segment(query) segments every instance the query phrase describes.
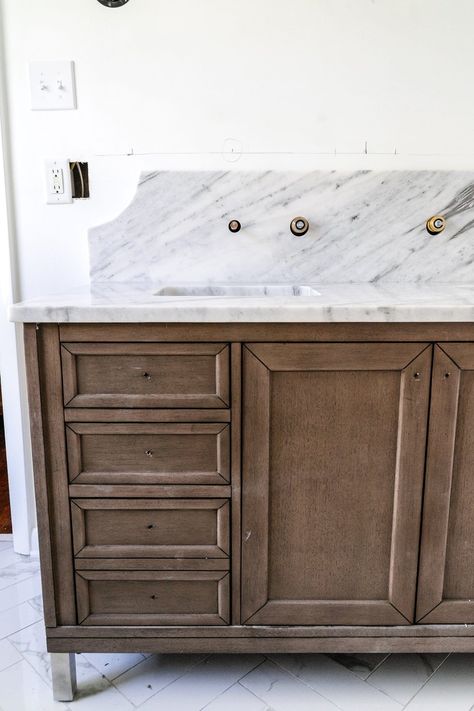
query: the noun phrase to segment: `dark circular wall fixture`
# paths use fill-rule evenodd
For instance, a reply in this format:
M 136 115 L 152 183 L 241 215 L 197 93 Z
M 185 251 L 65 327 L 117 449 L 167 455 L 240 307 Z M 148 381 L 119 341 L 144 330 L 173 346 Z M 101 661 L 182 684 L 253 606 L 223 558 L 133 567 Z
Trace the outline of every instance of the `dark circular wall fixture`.
M 101 4 L 107 7 L 113 8 L 122 6 L 128 2 L 128 0 L 98 0 Z

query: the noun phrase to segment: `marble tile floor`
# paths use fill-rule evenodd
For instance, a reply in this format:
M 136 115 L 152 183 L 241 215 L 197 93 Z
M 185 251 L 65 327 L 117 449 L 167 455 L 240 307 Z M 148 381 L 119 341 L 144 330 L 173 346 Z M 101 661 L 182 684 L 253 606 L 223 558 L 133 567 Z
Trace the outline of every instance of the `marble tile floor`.
M 46 652 L 42 620 L 39 565 L 37 560 L 15 555 L 10 542 L 0 540 L 0 711 L 49 711 L 61 709 L 75 711 L 129 711 L 137 708 L 146 711 L 370 711 L 474 711 L 474 654 L 352 654 L 279 654 L 211 655 L 77 654 L 78 692 L 75 701 L 68 704 L 52 701 L 49 656 Z

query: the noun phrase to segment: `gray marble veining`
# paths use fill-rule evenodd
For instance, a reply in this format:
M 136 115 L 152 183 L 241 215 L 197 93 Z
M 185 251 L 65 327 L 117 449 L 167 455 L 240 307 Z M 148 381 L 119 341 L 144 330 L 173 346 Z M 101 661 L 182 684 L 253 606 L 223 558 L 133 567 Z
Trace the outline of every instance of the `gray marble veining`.
M 365 680 L 386 660 L 389 655 L 388 653 L 354 653 L 350 654 L 340 653 L 334 653 L 325 655 L 343 666 L 364 680 Z
M 240 172 L 165 171 L 142 174 L 134 200 L 115 220 L 89 230 L 91 281 L 149 282 L 154 284 L 184 282 L 204 283 L 227 282 L 345 283 L 430 282 L 468 283 L 474 281 L 474 173 L 458 171 L 389 171 Z M 447 217 L 447 228 L 441 235 L 429 236 L 425 228 L 426 218 L 438 213 Z M 290 221 L 299 214 L 308 218 L 311 228 L 305 236 L 295 237 L 289 232 Z M 234 235 L 227 229 L 230 219 L 238 219 L 242 224 L 242 230 Z
M 193 322 L 378 322 L 474 322 L 474 285 L 428 283 L 424 284 L 390 284 L 378 283 L 312 284 L 317 295 L 307 296 L 244 296 L 240 295 L 228 296 L 156 296 L 157 287 L 139 283 L 102 282 L 67 294 L 56 294 L 13 305 L 10 309 L 10 319 L 21 322 L 87 323 L 174 322 L 188 323 Z

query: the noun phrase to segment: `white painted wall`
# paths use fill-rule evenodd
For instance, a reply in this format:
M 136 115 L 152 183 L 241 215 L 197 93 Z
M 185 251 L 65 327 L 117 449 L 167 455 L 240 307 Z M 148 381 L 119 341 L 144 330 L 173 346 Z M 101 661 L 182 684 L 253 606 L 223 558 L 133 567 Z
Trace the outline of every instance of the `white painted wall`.
M 15 534 L 14 541 L 15 550 L 19 553 L 27 554 L 31 551 L 32 533 L 35 518 L 34 508 L 30 442 L 27 431 L 28 423 L 25 393 L 24 363 L 21 328 L 17 325 L 10 323 L 7 318 L 7 305 L 19 297 L 18 280 L 15 255 L 13 209 L 13 197 L 10 183 L 7 178 L 10 166 L 10 154 L 8 144 L 5 140 L 8 134 L 8 118 L 6 110 L 4 68 L 1 43 L 0 45 L 0 374 L 4 415 L 5 435 L 7 443 L 7 463 L 10 474 L 9 479 L 12 521 Z
M 245 152 L 309 153 L 318 152 L 362 153 L 366 140 L 369 152 L 398 153 L 418 164 L 411 154 L 452 154 L 474 154 L 474 103 L 472 87 L 474 4 L 471 0 L 330 0 L 130 0 L 122 9 L 106 9 L 95 0 L 3 0 L 17 230 L 21 293 L 26 297 L 54 288 L 62 289 L 87 280 L 86 228 L 115 214 L 132 194 L 139 159 L 98 159 L 98 154 L 143 153 L 216 153 L 214 161 L 222 165 L 221 151 L 226 137 L 239 139 Z M 27 71 L 29 59 L 74 58 L 78 87 L 78 110 L 73 112 L 31 112 Z M 93 197 L 89 203 L 54 207 L 44 205 L 42 162 L 45 155 L 91 159 Z M 202 164 L 202 157 L 168 156 L 167 165 Z M 384 160 L 393 166 L 397 159 Z
M 310 167 L 473 167 L 474 155 L 474 101 L 472 87 L 474 4 L 471 0 L 326 0 L 132 0 L 119 10 L 106 9 L 94 0 L 1 0 L 5 31 L 5 47 L 11 133 L 12 172 L 20 296 L 25 298 L 82 284 L 88 280 L 87 226 L 112 218 L 131 197 L 141 167 L 246 167 L 279 166 Z M 76 63 L 78 110 L 71 112 L 30 112 L 27 64 L 32 59 L 73 59 Z M 92 200 L 68 206 L 45 206 L 43 192 L 43 160 L 45 156 L 90 160 Z M 240 141 L 244 155 L 237 163 L 227 163 L 221 153 L 228 137 Z M 134 153 L 154 155 L 126 157 L 133 148 Z

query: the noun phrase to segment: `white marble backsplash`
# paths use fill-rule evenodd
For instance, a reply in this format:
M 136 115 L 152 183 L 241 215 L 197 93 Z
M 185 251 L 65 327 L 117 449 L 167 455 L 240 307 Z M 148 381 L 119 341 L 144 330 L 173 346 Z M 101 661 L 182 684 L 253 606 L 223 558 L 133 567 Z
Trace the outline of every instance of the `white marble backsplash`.
M 135 197 L 129 206 L 115 220 L 90 230 L 90 269 L 92 282 L 146 282 L 154 284 L 237 282 L 293 283 L 404 282 L 470 283 L 474 281 L 474 172 L 450 171 L 396 171 L 230 172 L 165 171 L 142 174 Z M 430 237 L 425 228 L 426 218 L 439 213 L 447 218 L 447 228 L 442 234 Z M 305 236 L 295 237 L 290 233 L 290 221 L 300 214 L 310 221 L 310 230 Z M 230 219 L 239 219 L 243 228 L 236 235 L 227 230 Z

